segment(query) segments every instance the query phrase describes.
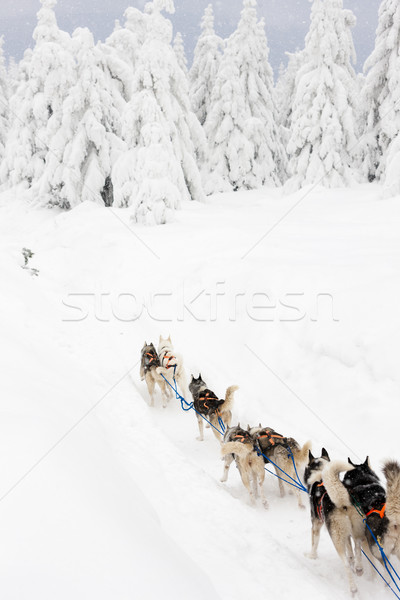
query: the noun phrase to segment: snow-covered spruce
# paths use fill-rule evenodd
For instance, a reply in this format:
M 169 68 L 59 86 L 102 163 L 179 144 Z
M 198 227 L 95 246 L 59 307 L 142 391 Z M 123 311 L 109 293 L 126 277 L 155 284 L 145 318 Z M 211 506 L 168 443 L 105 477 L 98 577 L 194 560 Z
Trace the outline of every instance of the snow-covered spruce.
M 243 8 L 238 28 L 227 41 L 225 51 L 220 64 L 211 99 L 211 107 L 205 123 L 205 128 L 209 143 L 209 170 L 211 174 L 205 190 L 209 193 L 241 189 L 253 189 L 265 185 L 280 185 L 284 169 L 284 154 L 280 139 L 273 96 L 273 75 L 268 60 L 268 48 L 263 21 L 257 22 L 256 0 L 244 0 Z
M 188 76 L 188 70 L 187 59 L 185 53 L 184 45 L 182 36 L 179 31 L 174 38 L 173 46 L 175 54 L 177 58 L 178 63 L 180 67 L 186 76 Z
M 90 200 L 110 206 L 113 202 L 113 188 L 111 178 L 112 165 L 124 147 L 120 138 L 121 132 L 120 115 L 123 111 L 125 103 L 119 87 L 115 83 L 108 69 L 104 54 L 101 50 L 101 46 L 95 46 L 92 34 L 88 29 L 78 28 L 72 35 L 72 51 L 76 58 L 77 70 L 75 82 L 62 106 L 62 117 L 61 126 L 51 139 L 49 152 L 46 157 L 46 170 L 42 179 L 39 191 L 40 200 L 42 204 L 71 208 L 84 201 Z
M 385 195 L 392 195 L 400 193 L 400 142 L 399 138 L 400 128 L 400 57 L 399 53 L 400 41 L 400 4 L 395 0 L 383 0 L 379 12 L 379 21 L 376 35 L 375 48 L 365 64 L 366 77 L 362 95 L 364 112 L 363 116 L 364 132 L 362 143 L 361 164 L 364 174 L 369 180 L 378 179 L 384 181 Z
M 9 95 L 8 76 L 5 64 L 3 49 L 4 38 L 3 35 L 0 39 L 0 162 L 4 156 L 7 133 L 9 125 Z
M 146 37 L 137 57 L 132 97 L 125 110 L 122 133 L 127 146 L 127 152 L 120 157 L 113 171 L 116 206 L 131 206 L 132 220 L 144 223 L 164 223 L 173 209 L 178 208 L 181 199 L 186 200 L 192 199 L 202 201 L 204 197 L 200 173 L 196 163 L 203 158 L 205 141 L 202 129 L 190 106 L 187 80 L 179 65 L 172 46 L 172 26 L 170 21 L 161 15 L 161 9 L 173 10 L 173 3 L 166 0 L 146 4 L 145 13 Z M 164 204 L 163 210 L 160 203 Z
M 202 32 L 196 45 L 193 62 L 189 75 L 190 85 L 190 96 L 193 109 L 201 124 L 204 125 L 211 106 L 211 98 L 221 59 L 224 45 L 223 40 L 214 32 L 214 17 L 211 3 L 206 9 L 201 24 Z
M 286 53 L 288 57 L 288 63 L 286 67 L 281 66 L 277 82 L 275 88 L 275 102 L 277 107 L 278 121 L 280 128 L 283 143 L 286 147 L 289 140 L 292 117 L 292 110 L 295 92 L 295 85 L 296 77 L 303 60 L 303 51 L 297 51 L 294 53 Z
M 119 84 L 122 95 L 127 102 L 132 98 L 132 85 L 137 57 L 140 49 L 144 42 L 146 33 L 145 16 L 138 8 L 130 7 L 124 12 L 125 22 L 123 28 L 117 21 L 114 31 L 107 39 L 105 43 L 102 47 L 108 67 L 114 80 Z
M 29 186 L 38 181 L 45 168 L 47 151 L 52 135 L 60 126 L 61 106 L 74 80 L 74 61 L 69 49 L 70 35 L 59 30 L 54 12 L 55 0 L 41 0 L 42 6 L 38 13 L 38 22 L 33 34 L 35 45 L 32 51 L 26 52 L 19 68 L 20 79 L 10 101 L 10 113 L 11 123 L 6 144 L 7 148 L 0 170 L 0 180 L 12 186 L 25 181 Z
M 352 64 L 355 59 L 355 55 L 350 28 L 355 25 L 355 18 L 351 12 L 343 10 L 342 0 L 314 0 L 311 13 L 311 23 L 303 54 L 304 62 L 298 72 L 296 79 L 296 90 L 293 103 L 288 153 L 290 158 L 289 171 L 292 177 L 288 183 L 289 189 L 298 189 L 304 185 L 319 183 L 330 187 L 347 185 L 354 181 L 355 175 L 353 166 L 354 153 L 357 141 L 356 124 L 357 80 Z

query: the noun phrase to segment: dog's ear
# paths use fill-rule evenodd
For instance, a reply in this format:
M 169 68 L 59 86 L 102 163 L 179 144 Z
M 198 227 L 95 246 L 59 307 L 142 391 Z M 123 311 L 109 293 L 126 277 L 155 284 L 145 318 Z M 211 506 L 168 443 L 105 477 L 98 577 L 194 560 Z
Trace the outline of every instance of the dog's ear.
M 167 339 L 171 342 L 171 336 L 170 333 Z
M 309 461 L 310 463 L 313 459 L 314 461 L 314 457 L 310 449 L 309 451 Z
M 259 424 L 259 428 L 262 429 L 262 426 L 260 422 Z
M 199 373 L 198 379 L 202 379 L 201 373 Z
M 352 461 L 349 456 L 348 458 L 348 463 L 354 467 L 356 467 L 356 466 Z
M 250 432 L 250 428 L 251 430 L 249 423 L 247 426 L 247 431 Z
M 367 456 L 365 461 L 363 465 L 363 466 L 370 467 L 369 456 Z
M 144 344 L 144 346 L 147 346 L 147 341 L 145 341 Z
M 321 457 L 325 458 L 328 461 L 330 461 L 330 458 L 328 453 L 325 448 L 322 448 L 321 455 Z

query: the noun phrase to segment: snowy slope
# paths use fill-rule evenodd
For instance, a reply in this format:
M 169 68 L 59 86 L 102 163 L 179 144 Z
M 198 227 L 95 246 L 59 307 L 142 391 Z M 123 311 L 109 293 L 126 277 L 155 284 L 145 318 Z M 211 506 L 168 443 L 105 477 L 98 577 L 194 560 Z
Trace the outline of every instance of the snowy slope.
M 269 425 L 303 443 L 312 438 L 316 453 L 323 444 L 336 458 L 364 459 L 368 453 L 376 469 L 386 456 L 399 456 L 396 418 L 400 383 L 397 366 L 398 306 L 400 255 L 398 199 L 382 200 L 379 187 L 366 186 L 351 190 L 314 190 L 252 250 L 248 251 L 305 195 L 304 191 L 282 199 L 276 190 L 215 196 L 208 204 L 186 203 L 172 224 L 159 228 L 130 227 L 127 213 L 86 203 L 68 213 L 30 209 L 22 191 L 0 196 L 1 355 L 2 359 L 0 449 L 3 460 L 0 498 L 92 408 L 97 405 L 1 502 L 1 578 L 4 598 L 86 598 L 171 597 L 239 599 L 250 593 L 313 598 L 347 598 L 347 587 L 342 568 L 327 535 L 322 536 L 319 561 L 309 561 L 310 526 L 308 511 L 300 511 L 293 496 L 279 499 L 277 482 L 268 476 L 265 483 L 270 510 L 251 506 L 234 467 L 226 484 L 219 483 L 222 468 L 217 441 L 208 429 L 205 442 L 198 442 L 195 416 L 184 413 L 174 399 L 166 409 L 147 407 L 147 392 L 139 377 L 138 358 L 144 340 L 157 342 L 159 334 L 171 334 L 176 348 L 184 354 L 187 375 L 200 373 L 220 396 L 229 384 L 238 383 L 234 419 L 244 423 Z M 359 582 L 361 598 L 390 598 L 392 594 L 367 575 Z M 36 253 L 30 264 L 40 270 L 38 278 L 21 269 L 23 246 Z

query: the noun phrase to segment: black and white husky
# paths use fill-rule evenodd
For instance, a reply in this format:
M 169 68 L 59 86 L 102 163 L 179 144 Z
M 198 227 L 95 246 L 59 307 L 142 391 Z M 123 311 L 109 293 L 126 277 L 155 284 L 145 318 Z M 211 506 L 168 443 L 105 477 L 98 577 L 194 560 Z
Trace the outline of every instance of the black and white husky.
M 376 540 L 381 544 L 386 555 L 395 554 L 400 560 L 400 465 L 395 461 L 385 461 L 383 470 L 387 484 L 386 492 L 377 475 L 372 469 L 368 457 L 363 464 L 354 464 L 348 459 L 353 468 L 346 475 L 343 480 L 343 484 L 347 490 L 353 503 L 357 505 L 365 516 L 366 522 L 366 528 L 365 533 L 369 548 L 374 557 L 381 560 L 381 553 Z
M 317 552 L 321 527 L 325 524 L 336 550 L 344 565 L 352 595 L 357 595 L 357 587 L 354 580 L 353 571 L 358 575 L 362 575 L 363 571 L 361 558 L 361 545 L 365 538 L 365 528 L 361 517 L 352 503 L 347 490 L 339 478 L 340 472 L 346 472 L 346 477 L 354 467 L 348 463 L 337 461 L 331 462 L 326 450 L 322 449 L 321 456 L 317 459 L 309 451 L 309 462 L 304 474 L 305 483 L 309 492 L 312 527 L 312 547 L 311 552 L 308 556 L 313 559 L 317 558 Z
M 204 420 L 201 415 L 203 415 L 210 423 L 215 436 L 221 443 L 223 433 L 220 427 L 219 419 L 221 419 L 225 429 L 230 426 L 232 417 L 232 409 L 234 397 L 234 393 L 239 387 L 234 385 L 227 388 L 225 395 L 225 399 L 219 399 L 213 391 L 208 388 L 206 383 L 202 380 L 201 373 L 197 379 L 193 375 L 189 385 L 189 389 L 192 395 L 195 410 L 199 428 L 199 435 L 198 440 L 204 441 Z

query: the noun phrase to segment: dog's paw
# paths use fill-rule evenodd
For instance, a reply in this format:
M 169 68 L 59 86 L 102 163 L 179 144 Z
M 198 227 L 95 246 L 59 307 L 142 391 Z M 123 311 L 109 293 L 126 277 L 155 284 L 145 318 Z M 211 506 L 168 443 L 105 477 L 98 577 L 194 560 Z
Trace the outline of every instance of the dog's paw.
M 364 570 L 362 566 L 358 566 L 355 568 L 355 572 L 357 576 L 362 576 L 364 572 Z
M 195 438 L 199 441 L 204 441 L 204 437 L 200 436 L 199 436 Z
M 304 555 L 307 558 L 314 560 L 316 560 L 318 557 L 317 553 L 311 552 L 305 552 Z
M 305 508 L 306 508 L 304 504 L 298 504 L 298 506 L 301 510 L 305 510 Z
M 269 504 L 267 500 L 265 500 L 262 502 L 264 509 L 268 510 L 266 509 L 269 509 Z

